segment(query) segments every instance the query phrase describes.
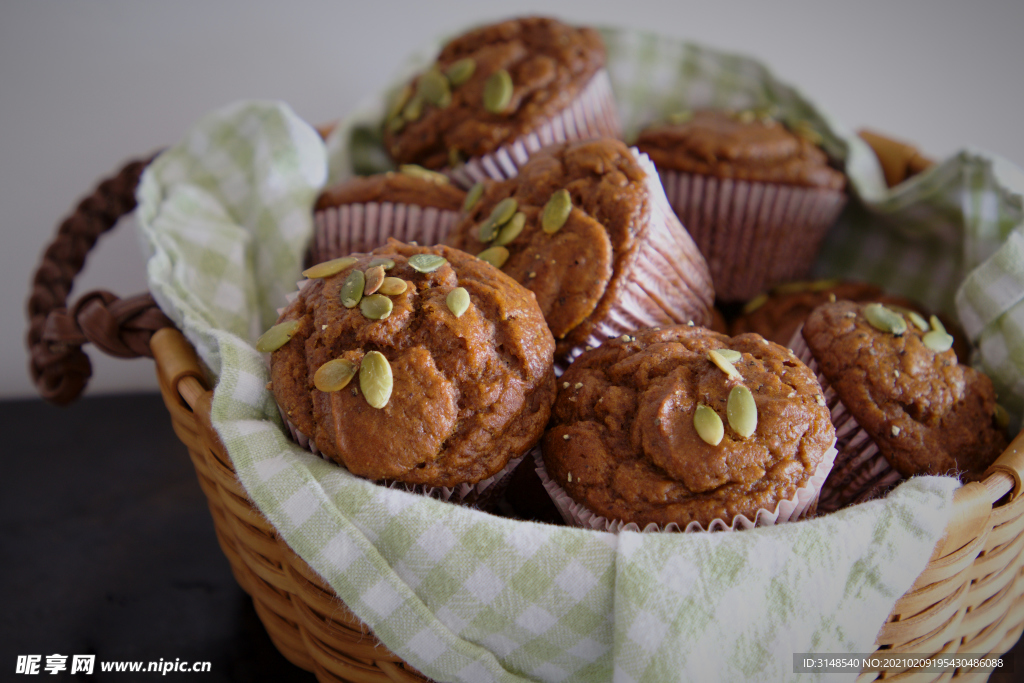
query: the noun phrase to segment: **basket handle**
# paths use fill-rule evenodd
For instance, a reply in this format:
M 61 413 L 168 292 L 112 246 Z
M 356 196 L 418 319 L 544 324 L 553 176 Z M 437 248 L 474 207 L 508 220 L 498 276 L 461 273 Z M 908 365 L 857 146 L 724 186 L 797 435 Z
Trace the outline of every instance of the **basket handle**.
M 67 301 L 74 279 L 82 269 L 87 255 L 101 235 L 114 227 L 118 220 L 136 208 L 135 190 L 143 170 L 153 157 L 129 162 L 114 175 L 102 181 L 90 196 L 85 197 L 59 227 L 56 235 L 43 254 L 41 263 L 35 272 L 28 304 L 29 327 L 27 341 L 30 357 L 30 374 L 41 396 L 52 403 L 64 405 L 79 397 L 92 373 L 90 361 L 80 347 L 90 341 L 107 354 L 124 358 L 151 356 L 149 341 L 155 331 L 174 324 L 160 311 L 149 292 L 122 299 L 107 291 L 97 290 L 84 295 L 68 310 Z

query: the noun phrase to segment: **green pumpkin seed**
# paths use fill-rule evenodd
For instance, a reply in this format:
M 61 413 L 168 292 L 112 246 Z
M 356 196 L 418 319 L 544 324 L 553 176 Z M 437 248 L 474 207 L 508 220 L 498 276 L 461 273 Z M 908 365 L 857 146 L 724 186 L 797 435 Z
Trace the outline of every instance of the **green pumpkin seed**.
M 702 440 L 713 446 L 717 446 L 722 440 L 724 436 L 724 426 L 722 420 L 715 410 L 703 404 L 698 404 L 695 411 L 693 421 L 695 429 Z
M 931 314 L 930 319 L 931 328 L 936 331 L 944 332 L 945 334 L 946 330 L 944 326 L 937 316 Z
M 329 392 L 338 391 L 347 386 L 356 373 L 356 365 L 349 360 L 338 358 L 327 362 L 318 368 L 313 379 L 315 387 L 322 392 Z
M 437 184 L 446 185 L 450 183 L 449 178 L 443 174 L 435 171 L 432 171 L 415 164 L 404 164 L 399 166 L 399 171 L 403 174 L 433 182 Z
M 403 117 L 397 117 L 390 119 L 387 123 L 387 128 L 389 132 L 393 133 L 397 133 L 401 131 L 405 126 L 406 122 Z
M 810 290 L 816 292 L 824 291 L 835 287 L 841 283 L 841 280 L 837 278 L 825 279 L 814 281 L 810 284 Z
M 752 110 L 744 110 L 739 112 L 736 116 L 737 120 L 742 123 L 747 124 L 752 123 L 757 117 L 756 113 Z
M 359 370 L 359 376 L 360 388 L 368 404 L 372 407 L 380 409 L 387 405 L 393 389 L 393 378 L 391 366 L 385 356 L 377 351 L 369 351 L 363 358 Z
M 878 303 L 871 303 L 864 307 L 864 315 L 868 322 L 878 330 L 899 336 L 906 332 L 907 328 L 906 322 L 901 315 L 887 308 L 883 305 Z
M 448 163 L 450 167 L 456 167 L 463 163 L 463 159 L 461 153 L 458 148 L 454 147 L 450 147 L 448 150 Z
M 470 296 L 467 290 L 462 287 L 458 287 L 449 292 L 446 298 L 446 304 L 450 311 L 458 318 L 467 311 L 470 304 Z
M 821 145 L 823 141 L 821 134 L 816 130 L 812 126 L 807 120 L 799 120 L 792 124 L 791 128 L 792 132 L 812 145 Z
M 462 208 L 463 212 L 471 212 L 481 198 L 484 190 L 484 185 L 482 182 L 478 182 L 471 187 L 467 194 Z
M 452 87 L 456 87 L 466 82 L 473 74 L 477 65 L 473 58 L 464 58 L 450 64 L 445 71 L 445 75 Z
M 411 85 L 407 84 L 395 94 L 394 98 L 391 102 L 385 119 L 392 120 L 401 114 L 403 109 L 413 95 L 414 91 Z
M 750 437 L 756 429 L 757 423 L 757 407 L 751 392 L 747 387 L 741 385 L 735 387 L 730 391 L 727 401 L 727 417 L 730 425 L 737 434 L 744 438 Z
M 500 230 L 494 242 L 494 246 L 504 246 L 508 244 L 521 234 L 524 228 L 526 220 L 526 215 L 521 212 L 517 212 Z
M 731 364 L 739 361 L 742 357 L 742 353 L 738 351 L 730 349 L 716 349 L 717 353 L 723 358 Z
M 925 332 L 929 330 L 929 325 L 927 321 L 918 313 L 910 310 L 907 314 L 913 324 L 921 330 Z
M 999 429 L 1004 430 L 1008 428 L 1010 421 L 1009 413 L 999 404 L 995 404 L 993 416 L 996 425 Z
M 565 188 L 555 191 L 544 207 L 542 214 L 541 225 L 544 232 L 548 234 L 553 234 L 563 227 L 567 220 L 572 210 L 572 201 L 569 193 Z
M 365 272 L 365 282 L 363 294 L 366 296 L 373 294 L 378 291 L 384 279 L 384 269 L 380 264 L 367 269 Z
M 378 291 L 381 294 L 392 296 L 399 295 L 405 292 L 408 286 L 404 279 L 393 277 L 385 277 Z
M 501 113 L 507 108 L 511 101 L 513 92 L 513 85 L 511 77 L 507 70 L 502 69 L 489 76 L 485 82 L 483 94 L 483 103 L 486 110 L 492 113 Z
M 347 277 L 341 288 L 340 295 L 341 303 L 347 308 L 352 308 L 358 305 L 363 296 L 365 281 L 365 274 L 359 270 L 353 270 Z
M 804 292 L 809 290 L 811 283 L 806 281 L 794 281 L 792 282 L 782 283 L 771 288 L 771 292 L 774 294 L 786 295 L 796 293 Z
M 417 94 L 423 98 L 426 102 L 441 108 L 447 107 L 451 102 L 451 94 L 448 79 L 435 68 L 432 68 L 421 75 L 417 82 Z
M 500 228 L 512 218 L 518 207 L 517 201 L 513 198 L 509 197 L 502 200 L 493 208 L 491 214 L 480 226 L 478 230 L 478 240 L 482 242 L 489 242 L 496 238 Z
M 675 125 L 681 125 L 686 123 L 693 119 L 694 113 L 690 110 L 682 110 L 668 115 L 668 121 Z
M 410 99 L 405 105 L 402 110 L 402 118 L 407 122 L 412 122 L 418 120 L 422 114 L 423 106 L 424 102 L 421 96 L 417 94 L 410 98 Z
M 393 309 L 393 304 L 390 298 L 382 294 L 373 294 L 364 298 L 359 302 L 360 310 L 365 317 L 372 320 L 382 320 L 389 317 Z
M 416 254 L 409 258 L 408 262 L 411 267 L 418 272 L 423 273 L 427 273 L 435 271 L 448 262 L 444 257 L 438 255 L 426 253 Z
M 369 263 L 367 267 L 372 268 L 377 266 L 381 266 L 386 271 L 392 269 L 395 265 L 395 261 L 389 258 L 373 258 Z
M 294 320 L 277 324 L 273 326 L 260 336 L 256 343 L 256 348 L 259 352 L 266 353 L 272 352 L 277 350 L 286 344 L 294 335 L 300 325 L 300 321 Z
M 926 347 L 938 353 L 945 352 L 951 348 L 954 340 L 952 336 L 941 330 L 932 330 L 923 335 L 922 341 Z
M 760 293 L 750 300 L 743 306 L 742 311 L 744 314 L 748 314 L 758 309 L 767 302 L 769 297 L 767 293 Z
M 726 358 L 717 350 L 709 350 L 708 355 L 709 359 L 730 378 L 738 379 L 742 378 L 740 374 Z
M 495 246 L 485 250 L 477 255 L 478 258 L 500 269 L 507 260 L 509 256 L 509 252 L 505 247 L 499 246 Z
M 356 263 L 359 259 L 349 256 L 334 259 L 317 264 L 301 272 L 303 276 L 312 279 L 328 277 L 338 273 Z

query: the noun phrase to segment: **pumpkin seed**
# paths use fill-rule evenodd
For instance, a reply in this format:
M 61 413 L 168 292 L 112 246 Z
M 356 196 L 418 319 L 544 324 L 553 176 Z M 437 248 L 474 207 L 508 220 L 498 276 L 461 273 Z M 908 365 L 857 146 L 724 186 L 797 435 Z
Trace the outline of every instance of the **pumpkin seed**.
M 391 296 L 399 295 L 405 292 L 408 286 L 404 279 L 393 277 L 385 277 L 381 285 L 378 290 L 379 293 Z
M 737 434 L 744 438 L 750 437 L 756 429 L 757 423 L 757 407 L 751 392 L 747 387 L 741 385 L 733 387 L 729 394 L 727 401 L 727 417 L 730 425 Z
M 313 379 L 315 387 L 322 392 L 328 392 L 339 391 L 347 386 L 356 373 L 356 365 L 347 359 L 337 358 L 323 364 L 316 372 Z
M 932 330 L 940 331 L 944 333 L 947 331 L 941 321 L 934 315 L 930 315 L 930 322 Z
M 736 117 L 739 122 L 746 124 L 752 123 L 757 117 L 756 113 L 752 110 L 743 110 L 738 113 Z
M 808 291 L 811 285 L 811 282 L 805 281 L 794 281 L 792 282 L 782 283 L 771 288 L 771 293 L 784 295 Z
M 572 201 L 568 191 L 564 188 L 554 192 L 546 204 L 543 210 L 541 222 L 543 231 L 548 234 L 552 234 L 556 232 L 565 224 L 572 210 Z
M 717 353 L 723 358 L 731 364 L 739 361 L 742 357 L 742 353 L 738 351 L 730 349 L 716 349 Z
M 363 294 L 366 296 L 373 294 L 378 291 L 384 279 L 384 269 L 380 264 L 367 269 L 365 272 L 365 282 Z
M 833 288 L 840 284 L 841 280 L 837 278 L 831 279 L 824 279 L 811 282 L 809 286 L 810 291 L 818 292 Z
M 392 269 L 395 265 L 395 261 L 389 258 L 373 258 L 369 263 L 367 267 L 370 268 L 374 267 L 379 266 L 383 267 L 385 271 Z
M 941 330 L 932 330 L 923 335 L 922 340 L 925 346 L 934 351 L 940 353 L 949 350 L 952 346 L 954 340 L 952 336 Z
M 450 311 L 458 318 L 467 311 L 470 304 L 470 296 L 467 290 L 462 287 L 458 287 L 449 292 L 446 298 L 446 304 Z
M 317 264 L 301 272 L 303 276 L 312 279 L 327 277 L 338 273 L 356 263 L 359 259 L 349 256 L 334 259 Z
M 493 209 L 489 217 L 480 226 L 478 233 L 478 239 L 482 242 L 490 242 L 496 237 L 500 228 L 512 218 L 516 211 L 518 206 L 517 201 L 511 196 L 500 201 Z
M 865 317 L 870 324 L 878 330 L 899 336 L 906 332 L 907 327 L 906 322 L 901 315 L 887 308 L 883 305 L 878 303 L 872 303 L 865 306 L 863 311 Z
M 402 117 L 407 122 L 412 122 L 418 120 L 422 114 L 423 104 L 423 98 L 417 94 L 417 95 L 412 96 L 402 109 Z
M 1000 429 L 1005 430 L 1009 426 L 1010 420 L 1009 413 L 999 404 L 995 404 L 993 416 L 996 426 Z
M 803 120 L 795 121 L 791 126 L 792 132 L 812 145 L 821 145 L 823 141 L 821 134 L 813 128 L 809 121 Z
M 446 185 L 450 182 L 449 178 L 443 174 L 435 171 L 432 171 L 415 164 L 404 164 L 399 166 L 399 171 L 403 174 L 433 182 L 437 184 Z
M 717 446 L 722 440 L 724 436 L 724 426 L 722 420 L 715 410 L 708 406 L 703 404 L 698 404 L 695 411 L 693 421 L 694 427 L 701 439 L 710 445 Z
M 913 324 L 921 330 L 925 332 L 929 330 L 929 324 L 921 315 L 913 311 L 908 312 L 908 316 Z
M 685 124 L 686 123 L 693 119 L 693 111 L 689 110 L 683 110 L 669 114 L 668 119 L 670 123 L 677 125 Z
M 709 350 L 708 355 L 709 359 L 730 378 L 738 379 L 742 378 L 740 374 L 729 361 L 725 359 L 719 351 L 715 350 Z
M 463 212 L 470 212 L 476 206 L 483 194 L 484 186 L 482 182 L 478 182 L 471 187 L 467 194 L 462 208 Z
M 393 304 L 390 298 L 382 294 L 373 294 L 364 298 L 359 302 L 360 310 L 365 317 L 372 320 L 382 320 L 389 317 L 393 309 Z
M 418 272 L 423 273 L 427 273 L 435 271 L 448 261 L 443 257 L 438 255 L 426 253 L 416 254 L 409 258 L 408 262 L 411 267 Z
M 456 167 L 463 163 L 463 159 L 461 153 L 458 148 L 454 147 L 449 147 L 448 152 L 448 163 L 450 167 Z
M 451 94 L 448 80 L 437 68 L 432 68 L 422 74 L 417 82 L 417 94 L 423 98 L 426 102 L 442 108 L 447 107 L 451 102 Z
M 746 303 L 743 307 L 742 311 L 745 315 L 751 313 L 765 304 L 769 298 L 767 293 L 760 293 Z
M 270 328 L 260 336 L 256 343 L 256 348 L 259 352 L 266 353 L 275 351 L 285 345 L 294 335 L 300 325 L 300 321 L 294 320 L 276 324 Z
M 382 408 L 388 404 L 393 388 L 393 378 L 391 366 L 385 356 L 377 351 L 368 351 L 363 358 L 359 370 L 360 389 L 370 406 L 376 408 Z
M 365 275 L 363 271 L 357 270 L 353 270 L 347 277 L 341 288 L 340 297 L 342 304 L 347 308 L 352 308 L 359 304 L 362 298 L 365 284 Z
M 497 237 L 494 242 L 494 246 L 505 246 L 519 236 L 524 228 L 526 219 L 526 215 L 521 212 L 517 212 L 500 230 Z
M 513 85 L 511 77 L 507 70 L 502 69 L 488 76 L 485 82 L 483 93 L 483 103 L 486 110 L 492 113 L 501 113 L 507 108 L 511 101 L 513 92 Z
M 389 120 L 394 119 L 400 115 L 404 107 L 412 96 L 414 92 L 411 85 L 407 84 L 396 93 L 390 104 L 386 117 Z
M 509 252 L 504 246 L 495 246 L 485 250 L 477 255 L 478 258 L 492 265 L 497 268 L 501 268 L 507 260 L 509 256 Z
M 397 133 L 401 131 L 405 126 L 406 122 L 403 117 L 397 117 L 390 119 L 387 123 L 387 128 L 389 132 L 393 133 Z
M 456 61 L 449 65 L 444 73 L 452 87 L 456 87 L 466 82 L 473 74 L 476 66 L 475 59 L 467 57 Z

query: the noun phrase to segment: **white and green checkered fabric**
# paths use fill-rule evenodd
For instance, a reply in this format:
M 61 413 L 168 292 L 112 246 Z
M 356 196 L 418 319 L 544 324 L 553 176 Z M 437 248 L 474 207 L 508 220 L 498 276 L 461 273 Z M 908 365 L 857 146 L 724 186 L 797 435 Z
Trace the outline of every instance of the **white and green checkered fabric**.
M 303 248 L 312 230 L 310 208 L 325 179 L 379 166 L 383 159 L 374 127 L 384 104 L 383 96 L 366 103 L 324 145 L 311 127 L 279 103 L 240 103 L 208 116 L 148 168 L 139 189 L 139 223 L 149 250 L 149 286 L 162 307 L 191 340 L 217 379 L 212 419 L 251 498 L 281 534 L 392 651 L 440 681 L 540 681 L 795 680 L 793 652 L 868 652 L 894 602 L 921 572 L 949 517 L 955 480 L 936 477 L 915 478 L 881 500 L 808 521 L 732 534 L 611 534 L 508 520 L 369 483 L 298 448 L 286 438 L 269 392 L 265 361 L 251 345 L 298 278 Z M 675 109 L 711 103 L 737 107 L 775 102 L 786 116 L 811 120 L 846 167 L 864 203 L 852 202 L 821 259 L 821 271 L 859 276 L 955 310 L 981 348 L 980 361 L 999 381 L 1006 405 L 1020 407 L 1024 396 L 1024 235 L 1020 235 L 1022 180 L 989 155 L 961 153 L 889 194 L 867 146 L 753 60 L 645 34 L 608 30 L 610 69 L 628 132 Z

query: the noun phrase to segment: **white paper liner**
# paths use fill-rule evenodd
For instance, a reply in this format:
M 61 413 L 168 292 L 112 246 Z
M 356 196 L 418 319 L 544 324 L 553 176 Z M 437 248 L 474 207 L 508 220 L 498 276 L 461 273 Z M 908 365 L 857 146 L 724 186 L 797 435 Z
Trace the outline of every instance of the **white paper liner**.
M 745 301 L 775 284 L 805 278 L 812 266 L 827 230 L 835 221 L 847 200 L 841 191 L 719 178 L 664 169 L 659 171 L 668 200 L 707 260 L 718 298 L 728 301 Z
M 773 510 L 759 508 L 753 521 L 741 513 L 729 523 L 720 518 L 713 519 L 706 531 L 733 531 L 796 521 L 813 513 L 819 493 L 833 465 L 837 452 L 834 444 L 825 453 L 822 460 L 804 485 L 796 490 L 792 498 L 780 501 Z M 704 527 L 698 522 L 692 521 L 683 529 L 675 522 L 663 526 L 651 522 L 641 529 L 635 522 L 625 523 L 621 520 L 610 520 L 591 511 L 581 504 L 573 500 L 565 490 L 548 476 L 542 455 L 542 451 L 539 445 L 531 451 L 538 475 L 544 487 L 567 525 L 617 533 L 624 530 L 638 532 L 704 532 Z
M 814 372 L 820 384 L 836 430 L 838 454 L 832 471 L 822 489 L 818 505 L 820 512 L 833 512 L 849 505 L 858 503 L 881 495 L 904 478 L 894 469 L 880 452 L 876 444 L 846 408 L 821 371 L 803 337 L 801 325 L 794 334 L 788 346 L 798 358 Z
M 544 147 L 561 142 L 602 137 L 622 138 L 621 127 L 608 73 L 604 68 L 595 74 L 573 102 L 530 132 L 488 154 L 472 158 L 457 167 L 441 169 L 459 186 L 466 190 L 482 180 L 506 180 L 518 174 L 519 169 L 533 153 Z
M 456 211 L 401 203 L 379 202 L 346 204 L 317 211 L 314 216 L 314 238 L 309 250 L 309 263 L 314 264 L 355 253 L 365 253 L 385 244 L 389 236 L 406 243 L 415 242 L 426 245 L 440 244 L 461 218 L 461 211 Z
M 558 377 L 587 347 L 597 347 L 607 340 L 644 328 L 692 323 L 707 327 L 712 321 L 711 308 L 714 292 L 706 263 L 695 243 L 678 219 L 669 203 L 654 165 L 646 155 L 634 147 L 630 151 L 646 175 L 649 214 L 646 221 L 647 227 L 636 256 L 623 276 L 624 281 L 617 298 L 603 316 L 595 322 L 584 344 L 571 348 L 565 362 L 555 362 Z

